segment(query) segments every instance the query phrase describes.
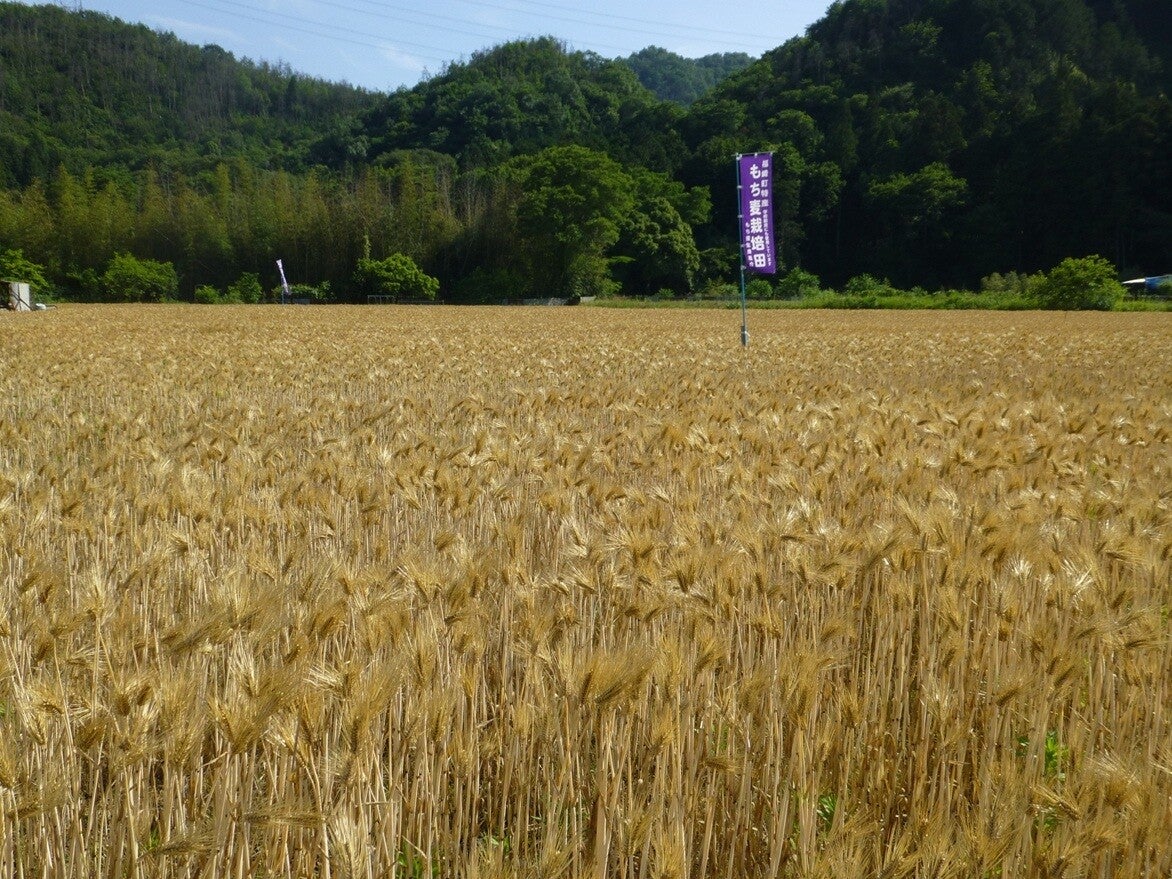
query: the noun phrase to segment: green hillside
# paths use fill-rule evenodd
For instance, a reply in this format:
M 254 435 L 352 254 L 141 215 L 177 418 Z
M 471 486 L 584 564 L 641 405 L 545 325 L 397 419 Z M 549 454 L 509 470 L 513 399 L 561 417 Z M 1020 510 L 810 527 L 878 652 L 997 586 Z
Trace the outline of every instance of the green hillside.
M 625 64 L 588 53 L 568 51 L 558 40 L 548 37 L 507 43 L 473 55 L 470 62 L 450 65 L 443 73 L 409 90 L 401 90 L 387 97 L 380 106 L 361 115 L 361 135 L 370 141 L 372 158 L 397 149 L 430 149 L 455 157 L 464 168 L 492 167 L 514 156 L 534 153 L 549 146 L 575 144 L 600 150 L 628 163 L 670 166 L 684 148 L 675 128 L 682 111 L 655 98 Z
M 261 167 L 304 168 L 308 145 L 320 138 L 320 132 L 372 103 L 375 95 L 354 88 L 299 76 L 290 70 L 238 60 L 216 46 L 194 47 L 174 37 L 90 11 L 70 11 L 51 5 L 33 7 L 0 2 L 0 185 L 25 186 L 36 178 L 45 179 L 61 165 L 80 173 L 87 164 L 135 171 L 146 166 L 191 170 L 210 167 L 223 158 L 242 157 Z
M 689 105 L 709 91 L 729 75 L 749 65 L 753 59 L 746 53 L 717 53 L 694 59 L 686 58 L 661 47 L 651 46 L 629 56 L 624 61 L 634 71 L 642 84 L 662 100 L 672 101 L 684 105 Z
M 686 122 L 693 159 L 685 178 L 691 183 L 717 185 L 727 178 L 727 155 L 746 143 L 779 150 L 789 184 L 780 203 L 786 257 L 838 279 L 863 271 L 888 275 L 905 284 L 970 283 L 991 271 L 1042 269 L 1069 255 L 1097 252 L 1135 271 L 1155 270 L 1166 260 L 1172 235 L 1172 122 L 1166 35 L 1152 40 L 1138 23 L 1154 21 L 1156 4 L 1143 0 L 1086 3 L 1081 0 L 849 0 L 836 4 L 805 36 L 791 41 L 725 82 L 693 107 Z

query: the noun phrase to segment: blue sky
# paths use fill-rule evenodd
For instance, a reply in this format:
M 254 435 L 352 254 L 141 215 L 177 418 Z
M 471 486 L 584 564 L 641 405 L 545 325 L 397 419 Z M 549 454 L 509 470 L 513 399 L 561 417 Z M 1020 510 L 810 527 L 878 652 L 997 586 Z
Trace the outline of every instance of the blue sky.
M 571 49 L 593 51 L 608 58 L 624 56 L 649 45 L 658 45 L 690 58 L 717 52 L 743 51 L 756 56 L 798 34 L 823 15 L 832 0 L 787 0 L 771 3 L 749 0 L 741 4 L 693 0 L 648 0 L 640 3 L 618 0 L 389 0 L 186 0 L 63 0 L 62 6 L 103 12 L 129 22 L 141 23 L 199 45 L 215 43 L 241 58 L 287 63 L 297 72 L 383 91 L 417 84 L 425 75 L 438 73 L 447 62 L 466 60 L 474 52 L 512 39 L 548 35 L 564 40 Z

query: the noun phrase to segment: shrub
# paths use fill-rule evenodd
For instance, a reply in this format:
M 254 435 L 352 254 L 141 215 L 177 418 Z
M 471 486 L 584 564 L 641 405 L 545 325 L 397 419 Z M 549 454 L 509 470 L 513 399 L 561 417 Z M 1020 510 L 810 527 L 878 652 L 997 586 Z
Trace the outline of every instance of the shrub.
M 724 300 L 739 299 L 739 286 L 731 283 L 714 283 L 704 288 L 700 293 L 700 298 L 711 300 Z
M 1011 271 L 1004 274 L 995 272 L 981 279 L 981 292 L 999 294 L 1023 295 L 1027 293 L 1031 278 L 1027 274 Z
M 0 280 L 15 281 L 29 284 L 31 292 L 34 298 L 40 299 L 50 294 L 51 289 L 43 274 L 44 268 L 24 257 L 23 251 L 18 249 L 0 252 Z M 3 291 L 6 303 L 7 290 Z
M 409 256 L 400 252 L 381 260 L 363 258 L 358 261 L 354 277 L 355 284 L 363 294 L 390 296 L 400 299 L 421 299 L 434 300 L 438 294 L 439 280 L 423 272 Z
M 777 296 L 784 299 L 794 299 L 817 295 L 821 290 L 820 280 L 815 274 L 796 267 L 778 280 L 776 287 Z
M 253 304 L 261 301 L 263 297 L 263 288 L 256 273 L 243 273 L 233 284 L 229 286 L 223 298 L 225 302 L 235 302 Z
M 208 285 L 201 285 L 196 288 L 194 292 L 194 302 L 198 304 L 219 304 L 222 300 L 220 294 L 215 288 Z
M 61 275 L 57 289 L 61 296 L 66 299 L 91 302 L 100 301 L 104 298 L 102 278 L 93 267 L 77 270 L 67 270 Z
M 739 250 L 735 247 L 715 247 L 700 251 L 700 267 L 697 274 L 700 288 L 706 288 L 723 283 L 725 279 L 735 276 L 738 270 Z
M 898 291 L 893 288 L 887 279 L 880 280 L 868 274 L 864 273 L 848 280 L 843 290 L 844 295 L 866 299 L 881 296 L 895 295 Z
M 291 297 L 296 300 L 307 301 L 316 304 L 322 304 L 332 301 L 332 296 L 329 282 L 325 281 L 316 285 L 306 284 L 295 284 L 290 287 Z
M 1096 254 L 1082 258 L 1067 258 L 1047 274 L 1035 276 L 1029 285 L 1030 293 L 1042 308 L 1060 310 L 1109 310 L 1124 296 L 1124 287 L 1118 282 L 1116 268 L 1106 259 Z
M 771 283 L 767 280 L 763 278 L 754 278 L 746 283 L 746 298 L 756 300 L 765 300 L 774 298 L 774 289 Z
M 117 254 L 111 260 L 102 278 L 102 287 L 106 296 L 116 301 L 139 302 L 160 302 L 174 299 L 178 288 L 178 277 L 173 264 L 146 259 L 139 259 L 129 254 Z

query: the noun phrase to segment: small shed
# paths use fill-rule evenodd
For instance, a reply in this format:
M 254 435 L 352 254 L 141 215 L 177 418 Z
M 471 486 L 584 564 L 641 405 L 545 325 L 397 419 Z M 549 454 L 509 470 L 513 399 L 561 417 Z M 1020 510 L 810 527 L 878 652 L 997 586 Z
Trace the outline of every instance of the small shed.
M 8 291 L 8 299 L 7 304 L 10 309 L 18 312 L 34 310 L 30 284 L 22 282 L 12 281 L 7 283 Z

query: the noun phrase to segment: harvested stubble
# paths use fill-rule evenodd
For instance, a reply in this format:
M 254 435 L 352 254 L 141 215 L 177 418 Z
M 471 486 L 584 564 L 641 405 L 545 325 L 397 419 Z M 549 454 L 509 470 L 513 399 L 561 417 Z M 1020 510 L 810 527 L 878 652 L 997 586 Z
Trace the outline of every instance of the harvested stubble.
M 1169 622 L 1172 539 L 1172 322 L 1167 315 L 753 314 L 752 349 L 740 351 L 730 313 L 510 309 L 65 307 L 34 317 L 0 317 L 0 712 L 0 875 L 63 877 L 459 876 L 606 877 L 1165 877 L 1172 873 L 1172 657 Z

